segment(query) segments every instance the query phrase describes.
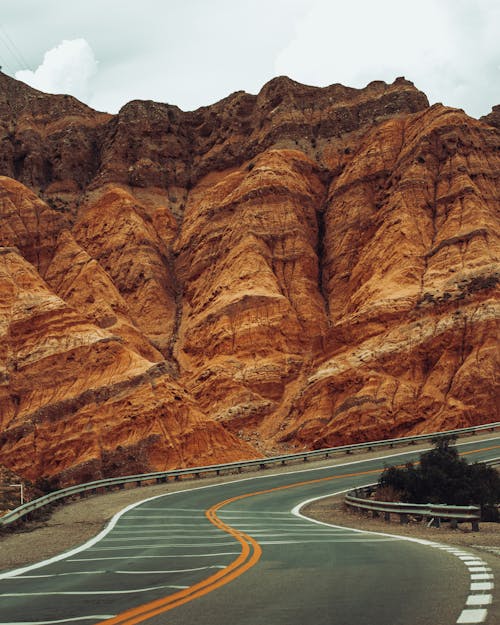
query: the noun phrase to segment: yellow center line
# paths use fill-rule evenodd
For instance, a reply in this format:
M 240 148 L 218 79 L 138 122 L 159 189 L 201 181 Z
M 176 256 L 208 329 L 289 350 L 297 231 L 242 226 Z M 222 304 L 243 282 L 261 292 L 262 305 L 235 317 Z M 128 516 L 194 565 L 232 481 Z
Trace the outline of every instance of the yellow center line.
M 247 534 L 228 525 L 217 516 L 217 512 L 225 506 L 240 500 L 251 497 L 302 486 L 340 479 L 380 473 L 381 468 L 303 481 L 235 496 L 217 503 L 206 510 L 205 515 L 210 522 L 218 528 L 234 537 L 242 546 L 241 552 L 235 560 L 218 572 L 187 588 L 164 597 L 128 610 L 112 618 L 101 622 L 96 625 L 135 625 L 148 619 L 161 614 L 211 592 L 237 578 L 257 563 L 262 555 L 262 549 L 256 540 Z M 500 448 L 500 445 L 460 453 L 460 455 L 467 455 Z

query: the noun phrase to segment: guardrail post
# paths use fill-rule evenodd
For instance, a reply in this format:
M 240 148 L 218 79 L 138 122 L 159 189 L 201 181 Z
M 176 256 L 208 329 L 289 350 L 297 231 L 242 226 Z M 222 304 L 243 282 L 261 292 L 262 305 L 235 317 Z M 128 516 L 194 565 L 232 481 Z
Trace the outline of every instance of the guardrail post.
M 142 486 L 142 482 L 139 480 L 137 481 L 136 482 L 136 487 L 140 487 Z
M 386 522 L 390 522 L 390 512 L 386 512 L 388 511 L 384 512 L 384 519 Z
M 304 462 L 307 462 L 308 461 L 308 457 L 306 456 L 304 456 L 303 459 Z
M 266 468 L 266 464 L 265 463 L 261 463 L 259 466 L 261 470 L 262 470 Z
M 408 524 L 408 515 L 405 513 L 400 513 L 400 524 Z
M 477 532 L 479 531 L 479 520 L 475 519 L 471 521 L 472 529 L 472 531 Z

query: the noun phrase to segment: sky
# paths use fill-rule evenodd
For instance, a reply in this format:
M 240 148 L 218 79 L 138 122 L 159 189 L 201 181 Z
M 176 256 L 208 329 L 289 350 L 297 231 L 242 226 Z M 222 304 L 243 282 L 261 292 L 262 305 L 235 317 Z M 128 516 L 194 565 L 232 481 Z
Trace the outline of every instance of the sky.
M 2 71 L 48 93 L 69 93 L 96 109 L 114 113 L 132 99 L 148 99 L 177 105 L 185 111 L 214 103 L 239 89 L 255 94 L 274 76 L 285 75 L 299 82 L 322 87 L 335 83 L 361 88 L 373 80 L 391 81 L 403 75 L 428 95 L 431 104 L 437 102 L 463 109 L 474 118 L 487 114 L 500 99 L 500 0 L 295 0 L 0 0 L 0 63 Z

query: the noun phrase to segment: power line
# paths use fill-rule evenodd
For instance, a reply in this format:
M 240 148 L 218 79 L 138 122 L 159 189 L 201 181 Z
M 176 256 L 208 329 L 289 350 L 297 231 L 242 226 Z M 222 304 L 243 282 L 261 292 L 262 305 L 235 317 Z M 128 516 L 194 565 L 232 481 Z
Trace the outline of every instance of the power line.
M 0 37 L 4 45 L 11 55 L 17 64 L 19 64 L 22 69 L 29 69 L 30 67 L 28 63 L 17 46 L 12 40 L 2 25 L 0 25 Z

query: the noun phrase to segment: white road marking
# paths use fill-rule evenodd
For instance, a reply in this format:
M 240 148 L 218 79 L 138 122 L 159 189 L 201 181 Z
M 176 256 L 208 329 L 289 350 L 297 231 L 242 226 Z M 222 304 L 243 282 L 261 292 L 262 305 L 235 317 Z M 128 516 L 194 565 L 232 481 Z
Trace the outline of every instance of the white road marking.
M 471 585 L 470 590 L 473 591 L 484 591 L 491 590 L 495 587 L 494 586 L 493 582 L 472 582 Z
M 461 625 L 466 624 L 471 624 L 482 623 L 486 619 L 487 613 L 487 609 L 464 609 L 457 620 L 457 624 Z
M 130 515 L 126 516 L 127 520 L 132 519 L 188 519 L 198 519 L 199 521 L 200 516 L 192 515 L 188 516 L 184 515 L 167 515 L 169 516 L 163 515 Z
M 46 578 L 67 576 L 76 575 L 84 575 L 99 574 L 103 574 L 108 571 L 103 570 L 97 571 L 84 571 L 70 572 L 50 574 L 34 575 L 21 575 L 17 577 L 20 579 L 35 579 Z
M 158 545 L 160 544 L 138 545 L 125 545 L 121 546 L 119 545 L 108 547 L 93 548 L 88 552 L 105 551 L 112 551 L 125 549 L 128 550 L 147 549 L 176 548 L 183 548 L 187 547 L 190 548 L 218 546 L 227 546 L 230 544 L 227 542 L 199 543 L 181 543 Z M 144 555 L 142 556 L 146 558 L 150 556 Z M 235 542 L 233 538 L 233 542 Z
M 492 594 L 477 594 L 475 595 L 470 595 L 467 599 L 466 605 L 469 606 L 473 605 L 476 606 L 483 605 L 487 605 L 492 603 Z
M 167 570 L 138 571 L 134 570 L 124 571 L 116 570 L 112 571 L 108 570 L 88 571 L 82 571 L 37 575 L 21 575 L 16 578 L 18 579 L 34 579 L 58 577 L 76 575 L 107 574 L 152 574 L 159 573 L 163 574 L 174 573 L 190 572 L 210 569 L 215 568 L 224 568 L 224 565 L 211 565 L 200 567 L 183 569 Z
M 64 619 L 45 621 L 34 621 L 20 622 L 20 621 L 5 623 L 0 623 L 0 625 L 55 625 L 60 623 L 77 622 L 75 621 L 96 620 L 96 619 L 100 620 L 113 618 L 117 615 L 90 615 L 86 616 L 76 617 Z
M 465 566 L 469 567 L 470 569 L 474 568 L 478 566 L 486 566 L 486 562 L 480 559 L 475 559 L 473 560 L 472 560 L 464 562 Z
M 109 557 L 87 558 L 81 558 L 69 559 L 68 562 L 98 561 L 111 560 L 119 560 L 140 559 L 142 560 L 156 558 L 192 558 L 234 555 L 240 555 L 240 552 L 222 552 L 220 553 L 196 554 L 161 555 L 135 556 L 126 555 L 126 556 Z
M 186 523 L 171 523 L 151 524 L 147 524 L 147 528 L 169 528 L 173 527 L 192 528 L 191 531 L 198 531 L 198 529 L 206 527 L 213 530 L 214 529 L 206 526 L 208 525 L 206 522 L 202 524 Z M 135 531 L 139 532 L 143 530 L 137 529 L 137 524 L 130 524 L 120 523 L 117 527 L 113 533 L 123 531 Z
M 469 567 L 469 572 L 472 573 L 490 572 L 491 570 L 491 568 L 487 566 L 472 566 L 474 567 Z
M 160 526 L 155 529 L 143 529 L 131 530 L 121 529 L 113 531 L 113 535 L 124 535 L 124 534 L 132 536 L 136 535 L 147 534 L 155 535 L 156 534 L 163 535 L 173 531 L 174 532 L 179 531 L 179 529 L 172 530 L 166 527 L 163 532 L 159 529 L 165 526 Z M 196 528 L 183 528 L 183 533 L 194 532 L 198 532 L 203 528 L 198 527 Z M 212 528 L 208 527 L 204 533 L 221 533 L 221 530 L 217 528 Z M 182 527 L 184 525 L 180 524 L 175 526 L 177 528 Z
M 135 570 L 124 571 L 118 570 L 112 571 L 112 573 L 121 574 L 128 574 L 132 575 L 145 574 L 167 574 L 176 573 L 191 572 L 210 569 L 221 569 L 226 568 L 226 565 L 210 565 L 210 566 L 191 568 L 186 569 L 166 570 L 137 571 Z
M 43 592 L 21 593 L 1 593 L 0 597 L 16 597 L 39 596 L 74 595 L 102 595 L 119 594 L 140 593 L 169 588 L 174 589 L 184 589 L 190 586 L 170 585 L 161 585 L 163 586 L 158 586 L 139 589 L 118 590 L 108 591 L 98 590 L 98 589 L 90 591 L 59 591 Z
M 317 543 L 357 543 L 380 542 L 393 542 L 399 540 L 398 538 L 365 538 L 367 539 L 359 538 L 351 538 L 353 539 L 329 540 L 300 540 L 278 541 L 259 541 L 260 546 L 261 545 L 294 544 Z
M 186 508 L 182 508 L 160 507 L 161 506 L 152 507 L 140 506 L 139 509 L 140 511 L 147 510 L 155 511 L 186 512 L 198 512 L 204 514 L 205 510 L 201 508 L 199 509 Z
M 482 580 L 486 580 L 493 579 L 493 574 L 489 573 L 478 573 L 476 574 L 471 574 L 471 580 L 477 581 Z
M 114 538 L 106 538 L 102 543 L 107 544 L 114 542 L 123 542 L 132 541 L 136 543 L 139 548 L 141 546 L 138 541 L 148 541 L 155 540 L 155 545 L 165 546 L 169 544 L 159 541 L 170 541 L 173 539 L 194 539 L 199 540 L 203 539 L 206 540 L 208 536 L 201 534 L 196 535 L 176 534 L 170 534 L 166 533 L 155 536 L 148 535 L 143 537 L 139 536 L 130 537 L 122 536 Z M 218 540 L 234 541 L 234 539 L 231 535 L 227 537 L 223 534 L 215 538 Z

